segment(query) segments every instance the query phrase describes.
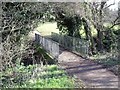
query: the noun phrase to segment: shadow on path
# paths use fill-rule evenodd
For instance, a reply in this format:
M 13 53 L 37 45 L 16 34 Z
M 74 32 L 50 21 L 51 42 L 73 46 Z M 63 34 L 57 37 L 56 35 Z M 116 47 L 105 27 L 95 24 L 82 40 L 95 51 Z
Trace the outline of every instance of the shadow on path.
M 119 81 L 117 76 L 111 72 L 107 70 L 103 67 L 100 65 L 93 62 L 89 60 L 83 59 L 82 57 L 78 56 L 77 55 L 70 52 L 66 50 L 60 48 L 60 52 L 61 52 L 58 58 L 59 62 L 59 66 L 63 69 L 71 76 L 73 76 L 78 79 L 82 80 L 85 84 L 87 88 L 118 88 L 118 81 Z
M 66 50 L 61 47 L 59 47 L 59 53 L 58 60 L 59 66 L 63 69 L 71 76 L 75 76 L 76 79 L 81 80 L 84 82 L 87 88 L 118 88 L 118 84 L 119 80 L 117 76 L 111 72 L 107 70 L 100 65 L 95 63 L 90 60 L 84 59 L 82 57 L 78 56 L 77 55 L 72 53 L 72 52 Z

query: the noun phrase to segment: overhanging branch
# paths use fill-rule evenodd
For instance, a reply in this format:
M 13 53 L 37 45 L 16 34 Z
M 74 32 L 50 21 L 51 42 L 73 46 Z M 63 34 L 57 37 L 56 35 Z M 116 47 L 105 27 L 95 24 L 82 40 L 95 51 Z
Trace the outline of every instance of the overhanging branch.
M 105 9 L 113 5 L 115 5 L 115 2 L 109 5 L 104 8 Z
M 120 21 L 119 23 L 116 23 L 112 25 L 109 29 L 110 29 L 117 25 L 120 25 Z

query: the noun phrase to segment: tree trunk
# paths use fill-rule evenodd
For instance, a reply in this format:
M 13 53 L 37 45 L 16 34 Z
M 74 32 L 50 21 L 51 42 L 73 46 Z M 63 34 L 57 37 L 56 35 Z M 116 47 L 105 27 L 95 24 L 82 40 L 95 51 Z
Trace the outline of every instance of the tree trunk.
M 85 31 L 86 36 L 86 40 L 89 40 L 90 42 L 90 53 L 89 54 L 91 55 L 95 53 L 95 47 L 93 38 L 91 33 L 91 29 L 89 24 L 90 22 L 88 24 L 87 20 L 85 20 L 84 18 L 82 19 Z
M 99 29 L 97 29 L 98 33 L 97 31 L 97 41 L 98 47 L 98 51 L 102 52 L 103 50 L 103 44 L 102 40 L 103 36 L 102 31 Z
M 98 23 L 97 24 L 99 25 L 95 25 L 98 27 L 96 28 L 98 33 L 97 34 L 98 44 L 97 42 L 98 46 L 98 51 L 103 52 L 103 40 L 102 42 L 103 36 L 103 32 L 102 34 L 103 28 L 103 8 L 106 2 L 101 2 L 99 13 L 98 18 Z

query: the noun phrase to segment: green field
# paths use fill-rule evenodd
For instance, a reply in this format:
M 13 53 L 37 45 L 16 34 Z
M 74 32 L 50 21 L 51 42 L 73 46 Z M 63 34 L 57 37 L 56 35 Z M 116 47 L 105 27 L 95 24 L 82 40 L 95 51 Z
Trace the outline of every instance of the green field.
M 57 29 L 57 23 L 55 22 L 50 23 L 52 22 L 47 22 L 43 24 L 41 24 L 35 29 L 40 32 L 42 36 L 50 36 L 51 34 L 51 32 L 59 33 L 59 29 Z

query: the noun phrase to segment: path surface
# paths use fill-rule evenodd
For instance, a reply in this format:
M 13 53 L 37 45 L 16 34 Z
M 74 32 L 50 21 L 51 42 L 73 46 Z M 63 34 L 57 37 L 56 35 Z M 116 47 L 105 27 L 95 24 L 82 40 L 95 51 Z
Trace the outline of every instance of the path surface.
M 62 49 L 62 51 L 60 48 L 60 52 L 61 52 L 58 58 L 60 67 L 65 70 L 66 70 L 68 74 L 74 76 L 78 79 L 82 80 L 88 89 L 89 88 L 118 88 L 118 77 L 111 72 L 107 70 L 100 65 L 91 61 L 92 60 L 88 60 L 81 58 L 81 57 L 66 50 Z
M 107 70 L 100 65 L 91 61 L 92 60 L 88 60 L 81 58 L 83 57 L 78 56 L 75 54 L 73 54 L 73 53 L 63 49 L 64 48 L 60 48 L 60 53 L 58 58 L 59 64 L 60 67 L 66 71 L 67 71 L 67 73 L 71 76 L 75 76 L 78 80 L 82 80 L 84 83 L 87 89 L 88 88 L 118 88 L 118 81 L 119 81 L 118 77 L 111 72 Z M 34 33 L 32 33 L 33 35 L 34 37 Z

